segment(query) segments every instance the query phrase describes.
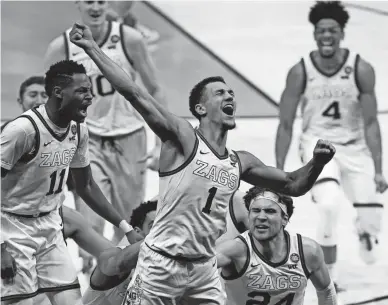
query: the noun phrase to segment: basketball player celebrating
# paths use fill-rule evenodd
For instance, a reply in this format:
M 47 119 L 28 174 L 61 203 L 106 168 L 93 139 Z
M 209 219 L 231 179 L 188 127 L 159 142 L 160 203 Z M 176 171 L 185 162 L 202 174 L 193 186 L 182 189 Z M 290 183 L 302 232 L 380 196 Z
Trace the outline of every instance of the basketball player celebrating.
M 377 118 L 377 108 L 375 92 L 375 74 L 371 65 L 355 53 L 339 46 L 344 36 L 344 29 L 350 17 L 340 2 L 332 1 L 329 2 L 318 2 L 310 11 L 309 20 L 314 26 L 314 37 L 318 47 L 291 68 L 287 77 L 286 87 L 282 95 L 280 105 L 280 121 L 276 141 L 276 158 L 278 167 L 283 168 L 292 137 L 293 124 L 299 101 L 302 100 L 303 129 L 300 144 L 302 161 L 307 162 L 312 148 L 317 138 L 323 138 L 335 143 L 337 151 L 335 158 L 323 171 L 312 190 L 312 195 L 320 211 L 319 223 L 317 229 L 317 240 L 322 247 L 327 265 L 334 281 L 336 281 L 335 265 L 337 258 L 337 233 L 336 229 L 338 217 L 337 204 L 341 185 L 357 211 L 357 227 L 360 243 L 361 257 L 367 262 L 373 262 L 382 215 L 382 204 L 377 203 L 376 190 L 382 194 L 388 186 L 382 172 L 382 157 L 380 128 Z
M 217 258 L 218 266 L 223 268 L 222 275 L 226 281 L 226 289 L 233 282 L 239 281 L 243 290 L 237 292 L 232 290 L 228 295 L 236 304 L 253 304 L 257 302 L 268 305 L 281 304 L 297 305 L 303 303 L 307 282 L 310 278 L 317 292 L 319 305 L 337 304 L 336 293 L 323 258 L 323 254 L 320 247 L 314 240 L 287 232 L 285 228 L 292 215 L 294 207 L 292 198 L 266 189 L 252 187 L 247 193 L 244 199 L 249 211 L 249 230 L 232 240 L 224 242 L 217 246 Z
M 90 152 L 91 168 L 97 184 L 105 195 L 125 218 L 129 219 L 133 209 L 144 201 L 145 187 L 145 174 L 148 166 L 154 170 L 158 169 L 161 142 L 158 137 L 154 149 L 147 158 L 147 144 L 145 128 L 145 122 L 136 110 L 118 93 L 101 73 L 98 68 L 83 50 L 69 41 L 69 28 L 64 34 L 58 37 L 49 45 L 45 60 L 46 66 L 65 58 L 73 60 L 84 65 L 91 80 L 94 100 L 88 111 L 87 125 L 90 135 Z M 77 8 L 79 9 L 82 21 L 90 27 L 93 37 L 105 54 L 119 65 L 133 80 L 139 74 L 143 83 L 151 95 L 159 102 L 164 104 L 164 97 L 155 75 L 155 69 L 147 49 L 140 45 L 142 34 L 130 27 L 116 22 L 107 22 L 106 15 L 109 5 L 108 1 L 76 1 Z M 104 230 L 104 221 L 76 196 L 76 207 L 93 225 L 95 229 L 102 234 Z M 118 242 L 123 236 L 120 230 L 114 229 L 114 242 Z
M 79 194 L 97 213 L 124 231 L 133 243 L 140 237 L 110 204 L 92 178 L 88 155 L 88 132 L 83 123 L 92 100 L 90 81 L 83 66 L 72 61 L 61 61 L 50 67 L 45 79 L 45 88 L 49 98 L 46 104 L 30 110 L 6 125 L 1 134 L 1 169 L 2 173 L 1 240 L 2 281 L 1 290 L 2 300 L 6 303 L 26 299 L 25 303 L 33 302 L 29 298 L 44 292 L 53 304 L 64 304 L 82 302 L 76 273 L 66 248 L 62 233 L 62 222 L 59 210 L 64 198 L 62 189 L 70 168 Z M 15 281 L 14 285 L 9 285 L 10 279 Z
M 207 78 L 196 85 L 190 94 L 190 110 L 200 121 L 199 129 L 194 129 L 188 121 L 175 116 L 137 85 L 121 68 L 105 55 L 94 41 L 90 30 L 86 25 L 75 24 L 70 34 L 71 41 L 85 50 L 111 84 L 137 109 L 151 128 L 163 141 L 161 152 L 159 199 L 156 219 L 152 228 L 141 247 L 138 261 L 130 289 L 138 292 L 127 294 L 127 301 L 140 302 L 144 304 L 161 304 L 175 302 L 183 297 L 191 304 L 223 304 L 225 296 L 221 286 L 217 270 L 215 252 L 215 241 L 225 230 L 225 221 L 228 202 L 238 187 L 240 178 L 251 184 L 267 186 L 292 195 L 299 196 L 307 192 L 311 187 L 328 161 L 334 156 L 335 148 L 327 142 L 320 140 L 314 150 L 314 156 L 308 164 L 295 172 L 287 173 L 272 167 L 268 167 L 250 153 L 243 151 L 236 152 L 226 148 L 227 131 L 235 127 L 235 120 L 234 116 L 236 105 L 233 92 L 220 77 Z

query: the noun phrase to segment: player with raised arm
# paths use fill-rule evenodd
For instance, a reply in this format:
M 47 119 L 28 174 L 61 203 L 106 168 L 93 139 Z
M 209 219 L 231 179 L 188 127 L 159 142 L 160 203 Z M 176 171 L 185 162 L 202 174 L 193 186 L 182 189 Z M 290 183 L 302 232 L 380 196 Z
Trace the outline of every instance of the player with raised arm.
M 295 116 L 300 101 L 301 103 L 303 125 L 300 146 L 302 161 L 306 163 L 311 156 L 311 150 L 317 138 L 323 138 L 335 144 L 337 152 L 333 161 L 323 170 L 311 192 L 319 210 L 319 222 L 317 228 L 317 240 L 322 247 L 327 265 L 334 281 L 336 281 L 338 203 L 342 187 L 350 201 L 357 210 L 357 218 L 356 225 L 359 237 L 361 257 L 367 262 L 374 262 L 378 234 L 381 230 L 382 210 L 383 205 L 379 203 L 376 194 L 384 192 L 388 186 L 382 171 L 382 153 L 380 127 L 377 117 L 377 105 L 375 91 L 375 73 L 373 67 L 358 54 L 340 46 L 345 34 L 345 27 L 350 16 L 339 1 L 324 2 L 319 0 L 311 9 L 309 19 L 314 27 L 314 37 L 318 48 L 305 56 L 290 69 L 280 104 L 280 120 L 276 141 L 276 155 L 277 167 L 283 169 L 291 141 Z
M 215 242 L 224 233 L 227 208 L 230 199 L 239 186 L 240 179 L 252 184 L 265 186 L 295 196 L 303 195 L 311 188 L 326 163 L 330 161 L 336 151 L 330 143 L 319 140 L 314 151 L 314 156 L 308 164 L 296 171 L 288 173 L 266 165 L 253 155 L 245 151 L 234 151 L 226 147 L 227 132 L 235 127 L 235 117 L 236 103 L 233 90 L 229 88 L 221 77 L 210 77 L 198 83 L 193 89 L 189 98 L 191 111 L 200 121 L 199 128 L 194 129 L 189 122 L 174 115 L 143 90 L 116 64 L 104 54 L 93 39 L 90 29 L 86 25 L 75 24 L 70 34 L 71 41 L 83 49 L 96 64 L 107 79 L 133 106 L 143 117 L 152 130 L 160 137 L 161 141 L 159 201 L 154 225 L 141 247 L 135 273 L 129 289 L 138 292 L 127 294 L 126 302 L 140 302 L 144 304 L 161 304 L 175 302 L 183 297 L 191 304 L 223 304 L 225 299 L 216 265 Z M 139 46 L 145 48 L 144 43 L 140 41 Z
M 217 246 L 217 257 L 218 267 L 222 267 L 222 276 L 226 281 L 226 288 L 234 282 L 240 282 L 240 291 L 228 291 L 228 301 L 238 304 L 254 304 L 258 303 L 267 305 L 283 304 L 292 305 L 300 305 L 304 303 L 304 297 L 308 279 L 312 281 L 317 293 L 319 305 L 337 305 L 335 288 L 324 262 L 322 250 L 318 244 L 312 239 L 288 232 L 285 228 L 293 213 L 293 198 L 263 188 L 253 187 L 247 193 L 244 199 L 249 211 L 249 230 L 245 232 L 233 240 L 222 243 Z
M 46 92 L 49 97 L 46 104 L 32 109 L 7 124 L 1 133 L 1 168 L 2 176 L 1 237 L 2 283 L 1 288 L 2 302 L 9 303 L 25 299 L 26 304 L 33 301 L 29 298 L 45 292 L 53 304 L 64 304 L 81 302 L 81 298 L 77 276 L 66 247 L 62 233 L 62 222 L 60 211 L 64 197 L 62 190 L 70 169 L 79 195 L 100 215 L 116 226 L 120 226 L 132 243 L 140 237 L 108 202 L 94 181 L 90 169 L 88 153 L 88 131 L 83 123 L 92 100 L 90 81 L 83 66 L 72 61 L 62 61 L 52 65 L 46 74 L 45 83 Z M 13 286 L 8 284 L 9 280 L 14 280 Z
M 147 140 L 144 120 L 134 108 L 107 80 L 83 49 L 70 42 L 70 28 L 61 35 L 53 40 L 48 47 L 45 58 L 45 65 L 49 66 L 54 62 L 67 58 L 75 61 L 84 65 L 92 84 L 93 104 L 89 107 L 86 122 L 90 136 L 89 143 L 91 168 L 97 184 L 105 195 L 125 219 L 129 219 L 133 209 L 139 205 L 144 199 L 147 166 L 153 170 L 158 170 L 161 141 L 156 137 L 156 145 L 147 156 Z M 139 79 L 150 94 L 165 107 L 165 100 L 163 91 L 157 79 L 155 68 L 147 48 L 143 49 L 140 43 L 142 36 L 137 30 L 114 21 L 107 21 L 106 16 L 109 5 L 108 1 L 75 1 L 82 21 L 90 27 L 93 37 L 105 54 L 119 65 L 129 75 L 138 83 Z M 76 196 L 76 208 L 83 214 L 99 233 L 103 234 L 105 221 L 94 212 Z M 113 240 L 116 244 L 123 236 L 121 231 L 114 228 Z

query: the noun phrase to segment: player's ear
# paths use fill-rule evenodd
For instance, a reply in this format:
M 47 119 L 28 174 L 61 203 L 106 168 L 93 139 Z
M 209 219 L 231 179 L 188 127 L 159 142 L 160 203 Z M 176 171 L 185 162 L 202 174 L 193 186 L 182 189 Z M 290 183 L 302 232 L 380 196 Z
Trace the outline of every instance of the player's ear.
M 135 228 L 134 226 L 134 229 L 137 233 L 141 233 L 141 229 L 140 228 L 136 226 Z
M 17 99 L 17 101 L 21 106 L 23 103 L 23 102 L 19 96 Z
M 283 213 L 283 217 L 282 224 L 284 227 L 288 224 L 289 220 L 289 219 L 288 215 L 287 215 Z
M 202 104 L 200 103 L 195 105 L 195 110 L 201 117 L 206 115 L 207 111 L 206 113 L 206 107 Z
M 55 86 L 53 89 L 52 95 L 59 99 L 62 99 L 63 97 L 63 89 L 59 86 Z

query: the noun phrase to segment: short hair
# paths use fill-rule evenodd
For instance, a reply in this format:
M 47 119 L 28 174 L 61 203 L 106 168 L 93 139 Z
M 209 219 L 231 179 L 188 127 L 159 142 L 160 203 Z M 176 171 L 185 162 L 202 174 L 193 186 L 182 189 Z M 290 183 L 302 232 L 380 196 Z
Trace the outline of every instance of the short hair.
M 130 221 L 130 225 L 133 227 L 138 227 L 140 228 L 144 223 L 146 217 L 149 212 L 156 210 L 157 206 L 157 200 L 151 200 L 153 201 L 148 201 L 140 204 L 138 207 L 133 210 Z
M 253 199 L 260 195 L 264 194 L 264 192 L 270 192 L 276 194 L 279 198 L 280 203 L 282 203 L 286 205 L 287 215 L 288 213 L 288 218 L 290 219 L 293 213 L 294 209 L 293 201 L 292 197 L 279 193 L 267 188 L 257 187 L 259 186 L 254 186 L 247 191 L 245 196 L 243 198 L 246 208 L 249 210 L 250 205 Z M 282 213 L 283 215 L 283 210 Z
M 45 82 L 45 89 L 48 96 L 51 97 L 52 91 L 55 86 L 59 86 L 64 87 L 71 83 L 73 74 L 86 74 L 85 68 L 83 65 L 71 60 L 62 60 L 52 65 L 46 73 Z
M 34 84 L 38 84 L 44 86 L 45 84 L 45 80 L 43 76 L 31 76 L 22 82 L 19 89 L 19 96 L 22 100 L 22 98 L 27 88 L 28 87 Z
M 338 22 L 341 28 L 344 29 L 349 19 L 349 15 L 340 1 L 319 1 L 310 9 L 309 18 L 309 22 L 315 26 L 322 19 L 333 19 Z
M 204 89 L 209 83 L 220 82 L 224 83 L 226 84 L 225 80 L 222 77 L 218 76 L 212 76 L 214 77 L 209 77 L 202 80 L 194 86 L 190 93 L 189 100 L 189 107 L 192 114 L 200 121 L 201 117 L 195 110 L 196 105 L 200 103 L 201 101 Z

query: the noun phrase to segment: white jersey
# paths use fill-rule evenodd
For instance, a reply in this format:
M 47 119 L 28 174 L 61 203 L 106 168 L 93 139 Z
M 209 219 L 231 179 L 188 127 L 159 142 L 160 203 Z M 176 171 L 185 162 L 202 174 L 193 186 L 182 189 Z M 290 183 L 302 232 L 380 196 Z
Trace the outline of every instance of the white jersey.
M 289 305 L 299 305 L 303 304 L 304 297 L 309 275 L 305 264 L 302 245 L 302 240 L 300 234 L 291 234 L 285 230 L 286 238 L 288 245 L 288 252 L 285 259 L 281 262 L 275 264 L 268 261 L 258 250 L 254 244 L 253 239 L 248 230 L 238 237 L 248 246 L 248 257 L 243 269 L 239 274 L 225 278 L 227 285 L 235 281 L 239 282 L 240 289 L 236 291 L 229 291 L 228 295 L 235 304 L 253 304 L 257 301 L 263 302 L 268 305 L 286 304 Z
M 115 287 L 108 290 L 103 291 L 94 289 L 90 287 L 86 290 L 82 297 L 82 301 L 84 305 L 121 305 L 125 296 L 127 289 L 132 277 L 133 271 L 122 283 L 121 283 Z M 122 249 L 130 245 L 126 237 L 125 237 L 118 243 L 117 247 Z
M 362 110 L 359 99 L 359 90 L 357 84 L 356 73 L 359 59 L 359 55 L 348 51 L 347 55 L 343 64 L 335 74 L 328 75 L 319 70 L 313 59 L 311 54 L 303 59 L 305 71 L 306 85 L 301 106 L 303 122 L 302 133 L 302 137 L 322 138 L 330 141 L 336 144 L 350 144 L 364 140 L 364 132 Z
M 87 153 L 80 154 L 79 148 L 81 139 L 80 134 L 84 135 L 82 141 L 87 141 L 87 131 L 85 125 L 81 128 L 81 124 L 72 121 L 65 132 L 59 136 L 49 125 L 44 104 L 28 111 L 4 127 L 1 138 L 2 154 L 2 166 L 9 171 L 6 177 L 2 179 L 1 188 L 1 210 L 7 212 L 23 215 L 32 215 L 52 211 L 61 206 L 65 198 L 63 190 L 69 173 L 69 167 L 83 167 L 89 164 Z M 31 144 L 31 148 L 24 153 L 20 151 Z M 11 135 L 18 127 L 22 131 L 17 134 Z M 77 165 L 72 161 L 77 158 Z M 19 139 L 12 139 L 18 137 Z
M 156 217 L 152 229 L 144 241 L 148 246 L 156 251 L 162 251 L 172 256 L 181 256 L 188 258 L 213 257 L 215 253 L 215 242 L 225 232 L 226 224 L 226 214 L 230 198 L 237 189 L 239 185 L 241 167 L 237 154 L 228 148 L 223 156 L 214 151 L 203 136 L 196 129 L 196 141 L 194 149 L 190 158 L 176 170 L 166 173 L 160 173 L 159 201 L 157 207 Z
M 84 65 L 88 75 L 91 80 L 94 97 L 92 105 L 88 109 L 88 115 L 86 120 L 90 133 L 101 136 L 117 136 L 129 134 L 143 127 L 145 123 L 141 116 L 125 98 L 117 92 L 102 74 L 96 65 L 90 58 L 83 49 L 70 42 L 69 36 L 70 28 L 64 34 L 66 45 L 66 50 L 68 58 Z M 132 65 L 132 60 L 126 50 L 124 40 L 123 29 L 124 25 L 116 22 L 108 22 L 108 30 L 105 38 L 99 46 L 104 53 L 117 64 L 135 80 L 136 74 Z

